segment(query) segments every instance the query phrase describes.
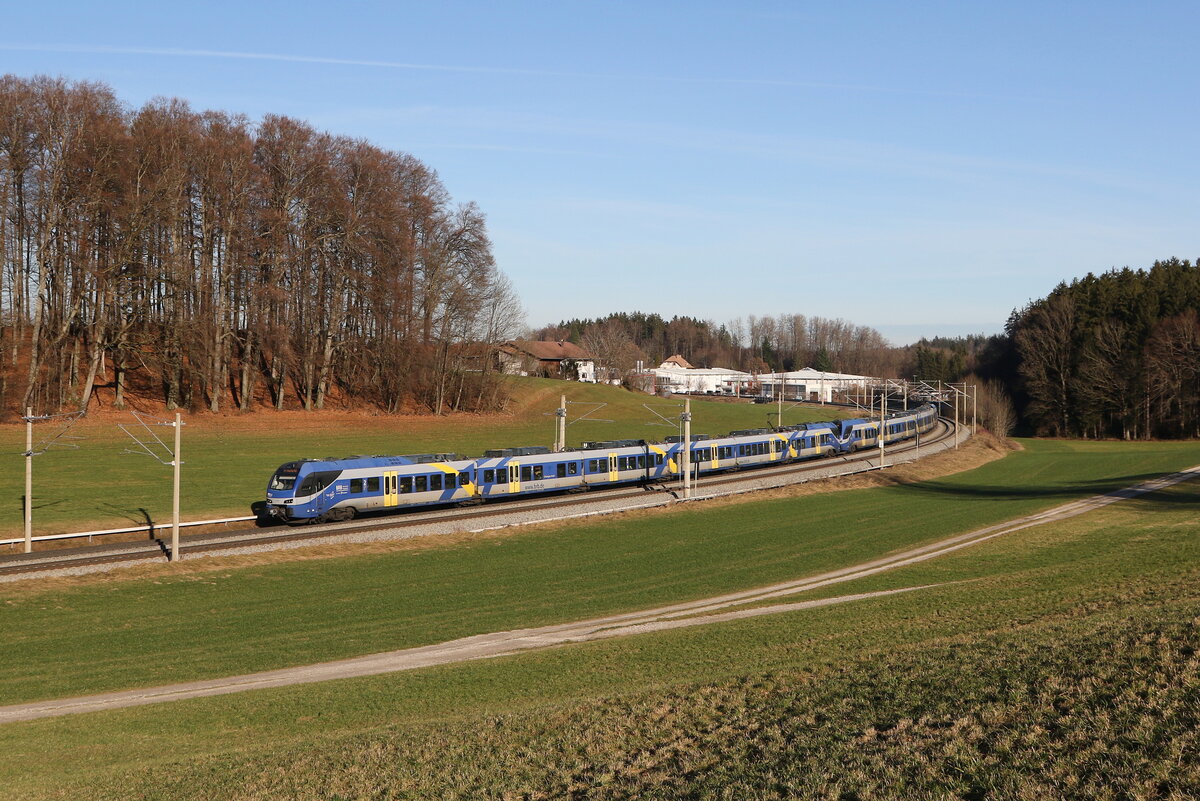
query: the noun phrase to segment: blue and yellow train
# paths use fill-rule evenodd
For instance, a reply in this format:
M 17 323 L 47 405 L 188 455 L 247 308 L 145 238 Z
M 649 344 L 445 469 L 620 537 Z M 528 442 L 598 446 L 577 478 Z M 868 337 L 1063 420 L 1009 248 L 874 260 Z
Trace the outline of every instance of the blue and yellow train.
M 679 477 L 683 445 L 676 436 L 658 444 L 637 439 L 585 443 L 578 449 L 556 453 L 545 447 L 523 447 L 487 451 L 481 458 L 465 459 L 453 454 L 423 454 L 400 456 L 357 456 L 340 459 L 307 459 L 285 463 L 276 470 L 267 485 L 267 512 L 273 518 L 291 523 L 348 520 L 361 513 L 397 510 L 418 506 L 470 503 L 554 492 L 578 491 L 592 488 L 665 481 Z M 696 476 L 735 469 L 798 461 L 878 447 L 880 420 L 855 419 L 733 432 L 722 437 L 693 437 L 691 444 L 691 465 Z M 905 440 L 926 432 L 936 424 L 937 412 L 932 404 L 889 415 L 884 422 L 884 444 Z

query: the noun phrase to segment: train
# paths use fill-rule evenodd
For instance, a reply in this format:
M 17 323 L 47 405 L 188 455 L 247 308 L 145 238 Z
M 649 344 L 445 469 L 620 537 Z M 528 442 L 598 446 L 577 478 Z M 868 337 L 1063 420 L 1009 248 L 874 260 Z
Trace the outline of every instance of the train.
M 364 513 L 397 511 L 422 506 L 468 504 L 547 493 L 581 491 L 603 487 L 664 482 L 681 477 L 683 446 L 679 437 L 669 437 L 660 442 L 625 440 L 585 442 L 573 450 L 555 452 L 541 445 L 488 450 L 479 458 L 465 458 L 448 452 L 391 456 L 354 456 L 337 459 L 305 459 L 284 463 L 273 473 L 267 485 L 265 518 L 290 523 L 345 521 Z M 815 459 L 879 446 L 879 419 L 849 419 L 837 421 L 735 431 L 723 436 L 693 436 L 690 445 L 691 470 L 696 477 L 732 470 Z M 885 416 L 882 434 L 884 445 L 920 436 L 934 427 L 937 409 L 931 404 Z

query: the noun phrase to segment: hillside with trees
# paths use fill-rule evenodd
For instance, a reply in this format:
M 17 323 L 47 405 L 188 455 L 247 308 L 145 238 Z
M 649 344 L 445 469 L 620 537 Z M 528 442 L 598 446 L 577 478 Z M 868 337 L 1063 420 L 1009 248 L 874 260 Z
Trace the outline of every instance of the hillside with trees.
M 602 318 L 569 320 L 534 331 L 534 338 L 569 340 L 585 348 L 605 364 L 627 374 L 639 360 L 653 366 L 678 353 L 695 366 L 724 367 L 753 372 L 767 372 L 811 367 L 821 370 L 871 375 L 893 374 L 899 356 L 877 330 L 842 320 L 793 314 L 739 318 L 724 324 L 679 315 L 668 320 L 656 314 L 636 313 L 614 313 Z
M 1200 265 L 1173 259 L 1157 262 L 1148 270 L 1121 269 L 1060 284 L 1046 298 L 1030 304 L 1011 317 L 1006 333 L 1021 386 L 1026 397 L 1025 414 L 1037 431 L 1056 435 L 1111 436 L 1129 439 L 1155 436 L 1200 437 Z
M 88 407 L 100 399 L 119 408 L 136 396 L 171 407 L 251 409 L 258 405 L 320 409 L 337 396 L 392 409 L 482 408 L 496 401 L 498 389 L 467 343 L 504 340 L 520 322 L 521 310 L 508 282 L 495 266 L 483 214 L 475 205 L 454 203 L 434 171 L 410 155 L 322 132 L 298 120 L 270 114 L 258 123 L 222 111 L 195 111 L 178 99 L 157 99 L 130 111 L 102 84 L 9 76 L 0 78 L 0 412 Z
M 1013 312 L 1002 335 L 923 341 L 913 348 L 912 371 L 926 380 L 968 381 L 1008 390 L 1025 430 L 1043 435 L 1103 438 L 1200 437 L 1200 264 L 1172 259 L 1155 262 L 1149 270 L 1124 268 L 1061 283 L 1049 295 Z

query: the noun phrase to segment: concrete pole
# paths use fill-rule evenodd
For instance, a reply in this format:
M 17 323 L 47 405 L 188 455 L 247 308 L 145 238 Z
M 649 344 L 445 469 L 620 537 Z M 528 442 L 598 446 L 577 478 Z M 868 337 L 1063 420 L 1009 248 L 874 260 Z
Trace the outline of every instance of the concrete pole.
M 778 387 L 778 406 L 777 427 L 782 427 L 783 402 L 784 390 L 784 380 L 782 377 L 782 373 L 780 373 L 780 381 Z
M 956 451 L 958 449 L 959 439 L 959 428 L 958 424 L 959 416 L 959 394 L 957 390 L 955 390 L 954 398 L 955 404 L 955 419 L 954 417 L 955 427 L 954 446 Z
M 903 408 L 906 413 L 908 410 L 908 383 L 906 380 L 902 380 L 903 404 Z
M 972 416 L 972 433 L 977 435 L 977 392 L 978 388 L 977 385 L 972 385 L 972 399 L 973 403 Z
M 564 394 L 560 396 L 560 408 L 556 410 L 557 421 L 556 434 L 555 452 L 560 452 L 565 451 L 566 417 L 567 409 L 566 395 Z
M 32 549 L 32 427 L 32 408 L 27 406 L 26 415 L 26 446 L 25 457 L 26 465 L 25 476 L 24 521 L 24 553 L 31 553 Z
M 690 456 L 691 424 L 690 398 L 685 398 L 685 409 L 682 416 L 683 430 L 681 468 L 683 480 L 684 500 L 691 498 L 691 460 Z
M 880 394 L 880 420 L 878 438 L 878 442 L 880 462 L 880 468 L 884 468 L 885 454 L 885 445 L 884 438 L 885 434 L 886 412 L 886 404 L 887 394 L 885 385 L 884 390 Z
M 172 525 L 172 537 L 170 553 L 170 561 L 174 562 L 179 560 L 180 556 L 179 549 L 180 488 L 181 450 L 181 414 L 176 412 L 174 424 L 175 434 L 173 469 L 173 502 Z

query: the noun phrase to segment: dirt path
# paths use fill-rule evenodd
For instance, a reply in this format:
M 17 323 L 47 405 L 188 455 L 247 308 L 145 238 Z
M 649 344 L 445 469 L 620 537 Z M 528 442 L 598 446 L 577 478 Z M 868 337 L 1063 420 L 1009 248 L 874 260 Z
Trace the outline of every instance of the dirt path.
M 949 538 L 928 545 L 815 576 L 734 593 L 642 611 L 577 622 L 483 634 L 443 643 L 305 666 L 295 667 L 225 678 L 0 707 L 0 724 L 42 718 L 352 677 L 360 677 L 513 654 L 546 647 L 802 610 L 926 589 L 928 585 L 785 604 L 734 609 L 830 585 L 842 583 L 945 555 L 966 547 L 1030 527 L 1074 517 L 1118 501 L 1131 498 L 1200 476 L 1200 465 L 1184 471 L 1113 492 L 1067 503 L 1046 511 Z

